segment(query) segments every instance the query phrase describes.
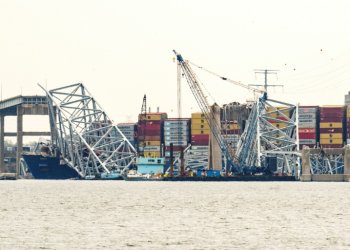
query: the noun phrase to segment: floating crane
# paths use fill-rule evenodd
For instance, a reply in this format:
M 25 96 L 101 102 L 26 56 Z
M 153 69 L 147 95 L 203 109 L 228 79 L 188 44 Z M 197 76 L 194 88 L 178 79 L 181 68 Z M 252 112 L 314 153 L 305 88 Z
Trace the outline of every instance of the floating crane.
M 230 152 L 228 146 L 226 142 L 221 134 L 221 125 L 219 120 L 219 124 L 215 117 L 214 112 L 211 111 L 211 106 L 210 106 L 206 97 L 203 92 L 196 75 L 190 67 L 188 62 L 183 59 L 183 57 L 174 50 L 175 55 L 179 65 L 182 71 L 197 102 L 205 118 L 208 122 L 210 128 L 214 137 L 218 144 L 226 160 L 225 168 L 226 172 L 233 168 L 237 171 L 239 171 L 239 166 L 237 163 L 236 159 Z
M 193 94 L 200 108 L 209 124 L 212 134 L 218 143 L 223 154 L 227 162 L 225 166 L 226 172 L 231 171 L 237 174 L 253 174 L 257 172 L 277 173 L 292 175 L 297 175 L 298 169 L 297 170 L 300 153 L 297 152 L 299 145 L 297 129 L 297 107 L 291 104 L 269 99 L 266 91 L 251 87 L 240 82 L 229 79 L 197 65 L 184 60 L 182 56 L 174 50 L 178 62 Z M 223 80 L 262 95 L 254 104 L 244 130 L 240 138 L 235 155 L 231 155 L 226 142 L 221 134 L 221 126 L 216 121 L 206 97 L 203 92 L 196 75 L 189 64 L 191 64 Z M 283 105 L 283 108 L 276 108 L 276 105 Z M 276 126 L 276 123 L 282 126 Z

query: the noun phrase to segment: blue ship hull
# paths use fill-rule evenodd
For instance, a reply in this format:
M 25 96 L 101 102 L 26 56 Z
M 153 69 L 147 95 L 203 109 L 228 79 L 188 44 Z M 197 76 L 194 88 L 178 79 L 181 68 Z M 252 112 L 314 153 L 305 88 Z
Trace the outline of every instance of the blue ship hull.
M 22 156 L 28 167 L 32 175 L 36 179 L 76 179 L 80 178 L 79 174 L 73 169 L 66 164 L 60 164 L 60 158 L 51 156 L 44 157 L 40 155 L 31 155 L 23 155 Z

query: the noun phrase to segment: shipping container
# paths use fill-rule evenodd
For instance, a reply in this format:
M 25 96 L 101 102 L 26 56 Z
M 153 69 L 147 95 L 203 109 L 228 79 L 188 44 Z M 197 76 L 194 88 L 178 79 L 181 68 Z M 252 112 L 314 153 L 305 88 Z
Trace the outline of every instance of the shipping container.
M 144 152 L 149 151 L 159 152 L 158 151 L 160 152 L 160 146 L 146 146 L 144 147 L 143 148 Z
M 155 152 L 147 151 L 149 152 L 144 152 L 144 156 L 147 157 L 160 157 L 161 155 L 161 153 L 159 152 Z
M 184 120 L 166 120 L 164 121 L 164 125 L 165 127 L 184 126 L 188 126 L 190 122 L 190 120 L 188 119 Z
M 342 138 L 338 139 L 322 139 L 321 137 L 320 142 L 321 145 L 326 144 L 343 144 L 343 140 Z M 322 137 L 322 134 L 321 135 Z
M 320 146 L 323 148 L 343 148 L 343 144 L 321 144 Z
M 320 117 L 320 122 L 325 123 L 336 123 L 343 122 L 343 117 L 332 117 L 329 116 L 325 117 Z
M 302 113 L 304 114 L 299 114 L 298 118 L 299 120 L 302 119 L 308 119 L 315 120 L 317 116 L 317 114 L 315 113 Z
M 167 114 L 165 113 L 147 113 L 145 116 L 141 114 L 139 114 L 139 118 L 138 119 L 142 121 L 143 120 L 149 121 L 150 120 L 163 120 L 167 119 Z
M 316 133 L 299 133 L 299 139 L 316 139 Z
M 164 139 L 166 141 L 173 141 L 171 140 L 178 141 L 187 141 L 189 137 L 187 136 L 183 136 L 175 135 L 173 136 L 165 136 Z
M 205 135 L 209 135 L 210 134 L 210 130 L 209 129 L 205 130 L 195 129 L 197 130 L 192 129 L 191 132 L 192 135 L 203 135 L 201 134 Z
M 315 145 L 316 143 L 316 139 L 299 139 L 299 144 L 304 144 Z
M 192 113 L 191 116 L 192 119 L 199 119 L 204 118 L 205 120 L 205 115 L 202 113 L 198 112 L 196 113 Z
M 343 134 L 341 133 L 333 133 L 327 134 L 321 133 L 320 136 L 321 139 L 341 139 L 343 138 Z
M 323 133 L 343 133 L 343 128 L 320 128 L 320 134 Z
M 343 127 L 343 123 L 341 122 L 321 122 L 320 124 L 320 128 L 341 128 Z
M 210 128 L 209 124 L 192 124 L 191 129 L 194 130 L 199 130 L 197 129 L 205 130 L 209 130 Z
M 239 130 L 240 128 L 239 124 L 222 124 L 222 129 L 225 130 Z
M 210 124 L 206 121 L 208 120 L 202 119 L 192 119 L 191 122 L 191 126 L 196 125 L 204 125 L 202 124 L 206 125 L 208 125 Z
M 312 123 L 299 123 L 298 126 L 300 128 L 312 128 L 316 129 L 317 125 L 316 127 L 316 122 Z
M 149 136 L 147 135 L 143 137 L 145 141 L 161 141 L 161 136 Z
M 175 135 L 182 136 L 188 136 L 190 133 L 190 131 L 183 131 L 179 130 L 181 131 L 173 130 L 175 131 L 164 131 L 164 136 L 171 136 Z
M 298 129 L 299 133 L 316 133 L 316 129 L 314 128 L 300 128 Z
M 161 145 L 161 141 L 145 141 L 142 143 L 146 146 L 160 146 Z
M 236 135 L 240 134 L 241 131 L 239 130 L 223 130 L 222 129 L 221 134 L 226 135 L 235 134 L 233 135 L 238 134 Z
M 173 146 L 184 146 L 184 147 L 188 145 L 188 142 L 186 141 L 165 141 L 164 144 L 166 146 L 170 146 L 171 143 L 173 143 Z

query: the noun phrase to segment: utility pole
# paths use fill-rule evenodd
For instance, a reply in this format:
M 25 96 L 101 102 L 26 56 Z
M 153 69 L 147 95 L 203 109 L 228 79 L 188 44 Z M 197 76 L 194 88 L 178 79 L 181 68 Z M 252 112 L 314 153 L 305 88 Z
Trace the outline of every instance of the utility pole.
M 266 69 L 264 70 L 260 69 L 256 69 L 255 71 L 254 69 L 255 74 L 264 74 L 264 83 L 263 85 L 261 84 L 254 85 L 250 84 L 249 86 L 263 86 L 266 94 L 267 94 L 267 91 L 268 87 L 283 87 L 283 85 L 269 84 L 268 85 L 267 78 L 268 80 L 268 75 L 271 74 L 277 75 L 278 70 L 270 70 Z

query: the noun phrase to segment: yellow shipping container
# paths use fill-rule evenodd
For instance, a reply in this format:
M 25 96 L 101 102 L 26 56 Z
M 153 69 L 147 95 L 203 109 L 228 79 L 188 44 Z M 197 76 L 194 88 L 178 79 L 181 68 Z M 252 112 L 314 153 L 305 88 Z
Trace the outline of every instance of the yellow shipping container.
M 148 152 L 144 152 L 144 157 L 160 157 L 160 152 L 158 151 L 146 151 Z
M 146 114 L 146 116 L 142 116 L 144 115 L 139 114 L 139 120 L 155 120 L 155 121 L 167 119 L 167 114 L 165 113 L 150 113 Z
M 270 117 L 275 118 L 279 116 L 283 116 L 279 113 L 277 113 L 276 109 L 278 110 L 282 110 L 286 108 L 287 107 L 275 107 L 277 108 L 268 107 L 267 110 L 267 112 L 273 112 L 273 113 L 267 115 Z M 288 117 L 289 117 L 289 112 L 291 111 L 287 110 L 283 110 L 285 111 L 281 111 L 281 113 Z
M 161 144 L 161 142 L 159 141 L 144 141 L 144 145 L 147 146 L 160 146 Z
M 191 119 L 191 124 L 208 124 L 207 120 L 204 118 L 194 118 L 196 119 Z
M 350 118 L 350 106 L 347 106 L 347 118 Z
M 342 133 L 336 133 L 332 134 L 326 133 L 321 133 L 320 136 L 321 139 L 342 139 L 343 137 Z
M 191 116 L 192 119 L 203 119 L 201 118 L 205 119 L 205 115 L 203 113 L 197 112 L 196 113 L 192 113 Z
M 210 129 L 191 129 L 191 134 L 194 135 L 206 134 L 210 134 Z
M 192 124 L 191 128 L 195 130 L 201 129 L 202 130 L 209 130 L 210 128 L 209 124 Z
M 240 129 L 240 128 L 239 124 L 222 124 L 222 129 L 229 130 L 231 130 Z
M 343 126 L 344 125 L 340 122 L 321 122 L 320 124 L 320 128 L 342 128 Z
M 280 129 L 285 128 L 286 128 L 288 124 L 284 123 L 273 123 L 274 126 Z
M 343 139 L 320 139 L 320 143 L 323 144 L 343 144 Z

